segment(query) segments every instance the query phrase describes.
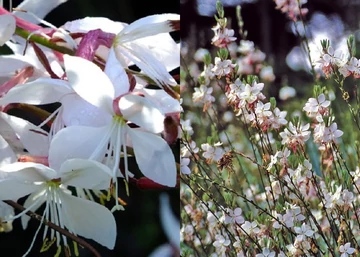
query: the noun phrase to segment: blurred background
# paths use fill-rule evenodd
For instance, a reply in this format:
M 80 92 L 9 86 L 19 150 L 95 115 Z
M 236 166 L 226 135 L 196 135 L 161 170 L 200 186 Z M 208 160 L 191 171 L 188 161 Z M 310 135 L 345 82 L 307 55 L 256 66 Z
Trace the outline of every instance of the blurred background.
M 295 23 L 277 8 L 274 0 L 222 0 L 226 16 L 228 20 L 228 27 L 233 29 L 237 38 L 233 47 L 235 53 L 242 39 L 239 35 L 238 21 L 236 15 L 236 6 L 241 5 L 241 14 L 244 25 L 244 30 L 248 32 L 246 39 L 253 42 L 255 47 L 265 54 L 264 64 L 271 66 L 276 79 L 272 81 L 266 81 L 264 91 L 267 97 L 274 96 L 280 108 L 288 110 L 288 116 L 294 112 L 301 110 L 308 97 L 313 97 L 314 76 L 310 73 L 310 63 L 303 44 L 305 36 L 308 40 L 313 64 L 317 61 L 321 52 L 320 40 L 329 39 L 334 49 L 340 49 L 344 52 L 348 52 L 346 42 L 349 34 L 354 34 L 356 41 L 357 49 L 359 49 L 360 35 L 360 0 L 318 0 L 304 1 L 303 8 L 308 8 L 308 13 L 303 17 L 306 25 L 306 32 L 300 22 Z M 182 51 L 182 67 L 187 67 L 193 77 L 197 77 L 203 69 L 203 64 L 199 57 L 208 50 L 214 58 L 218 49 L 211 44 L 211 40 L 215 33 L 210 29 L 216 25 L 214 17 L 216 13 L 216 0 L 180 0 L 182 31 L 181 29 Z M 347 107 L 340 94 L 337 86 L 333 80 L 328 80 L 323 76 L 318 75 L 316 83 L 331 90 L 334 97 L 339 100 L 334 107 L 339 113 L 338 123 L 343 129 L 349 128 L 349 133 L 344 133 L 349 140 L 353 140 L 351 130 L 348 125 L 351 120 L 342 110 Z M 350 77 L 345 80 L 345 89 L 350 93 L 350 102 L 355 101 L 356 81 Z M 186 78 L 181 81 L 191 81 L 183 86 L 193 91 L 192 87 L 199 86 L 190 79 Z M 282 92 L 291 93 L 292 96 L 280 97 L 281 88 Z M 305 102 L 293 101 L 300 98 Z M 357 50 L 355 57 L 359 57 L 359 51 Z M 237 56 L 238 64 L 241 57 Z M 185 114 L 187 108 L 185 103 Z
M 111 251 L 90 240 L 85 240 L 96 248 L 103 257 L 121 257 L 125 256 L 138 257 L 146 257 L 157 247 L 167 242 L 159 217 L 159 196 L 162 191 L 170 195 L 173 213 L 179 217 L 179 189 L 159 190 L 140 190 L 134 185 L 130 185 L 130 197 L 127 197 L 124 188 L 121 188 L 120 197 L 127 202 L 126 210 L 115 212 L 117 223 L 118 234 L 115 249 Z M 147 1 L 113 0 L 103 0 L 99 1 L 91 0 L 69 0 L 61 5 L 46 16 L 45 20 L 56 26 L 62 26 L 65 22 L 90 16 L 97 17 L 106 17 L 115 21 L 130 23 L 135 20 L 152 14 L 171 13 L 180 13 L 179 0 L 160 1 L 160 0 Z M 14 230 L 8 233 L 0 233 L 0 256 L 5 257 L 20 257 L 26 252 L 30 245 L 35 232 L 39 225 L 38 221 L 32 220 L 29 224 L 29 228 L 25 231 L 23 230 L 19 219 L 13 222 Z M 39 257 L 54 256 L 56 246 L 52 248 L 47 252 L 43 253 L 39 253 L 42 244 L 43 228 L 39 233 L 32 251 L 28 256 L 31 257 Z M 79 246 L 80 256 L 93 256 L 87 249 L 81 249 Z M 176 144 L 172 146 L 175 156 L 179 156 L 179 146 Z M 23 1 L 13 1 L 12 7 L 15 7 Z M 173 34 L 175 40 L 179 40 L 179 34 Z M 4 0 L 4 7 L 8 8 L 8 3 Z M 25 199 L 19 199 L 19 203 L 23 203 Z M 37 212 L 42 214 L 42 208 Z M 133 170 L 138 169 L 134 165 Z M 134 159 L 129 162 L 134 163 Z
M 244 28 L 248 33 L 247 40 L 253 41 L 258 48 L 266 54 L 266 62 L 273 67 L 276 80 L 272 83 L 276 86 L 271 93 L 276 96 L 282 84 L 288 83 L 294 86 L 307 82 L 312 81 L 312 76 L 307 72 L 308 68 L 306 64 L 307 59 L 300 47 L 301 38 L 296 35 L 293 22 L 280 11 L 275 9 L 276 5 L 274 0 L 222 0 L 225 10 L 225 17 L 229 18 L 228 27 L 235 29 L 235 36 L 238 37 L 237 44 L 240 41 L 237 24 L 235 5 L 241 5 L 241 13 L 244 23 Z M 303 5 L 308 11 L 304 20 L 307 24 L 307 37 L 311 40 L 310 44 L 316 44 L 320 47 L 320 39 L 328 38 L 333 46 L 341 45 L 350 33 L 354 33 L 358 43 L 360 38 L 359 24 L 360 16 L 360 0 L 312 0 Z M 180 0 L 181 8 L 181 20 L 182 24 L 181 37 L 189 57 L 193 56 L 197 49 L 201 48 L 212 49 L 211 38 L 215 35 L 211 29 L 216 23 L 214 17 L 216 13 L 216 0 Z M 298 93 L 303 94 L 303 86 Z

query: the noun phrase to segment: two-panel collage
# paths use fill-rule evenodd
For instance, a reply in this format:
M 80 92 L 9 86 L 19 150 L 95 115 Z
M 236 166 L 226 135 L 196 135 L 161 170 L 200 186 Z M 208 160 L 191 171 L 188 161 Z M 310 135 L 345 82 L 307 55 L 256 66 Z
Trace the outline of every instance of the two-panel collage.
M 354 0 L 114 0 L 0 0 L 0 257 L 279 257 L 360 257 L 360 88 L 360 1 Z

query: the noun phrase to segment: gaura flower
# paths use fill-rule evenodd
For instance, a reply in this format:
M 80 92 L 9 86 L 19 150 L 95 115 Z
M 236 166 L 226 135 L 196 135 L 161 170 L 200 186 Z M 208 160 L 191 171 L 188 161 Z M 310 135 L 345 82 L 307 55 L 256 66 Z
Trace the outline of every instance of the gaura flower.
M 166 141 L 156 134 L 162 132 L 164 128 L 164 116 L 158 108 L 144 97 L 131 94 L 126 94 L 129 90 L 129 84 L 127 76 L 114 57 L 114 53 L 110 52 L 109 58 L 104 72 L 93 63 L 82 58 L 65 55 L 64 58 L 68 80 L 70 85 L 77 94 L 103 113 L 103 119 L 107 121 L 104 126 L 95 127 L 79 126 L 70 126 L 57 133 L 53 139 L 50 149 L 50 153 L 49 162 L 57 168 L 65 160 L 69 158 L 87 158 L 105 162 L 112 170 L 114 178 L 119 175 L 119 167 L 122 151 L 124 156 L 125 175 L 126 179 L 130 174 L 128 170 L 127 156 L 128 154 L 126 146 L 132 146 L 137 164 L 144 175 L 157 183 L 171 187 L 176 185 L 176 169 L 175 160 L 171 150 Z M 76 115 L 84 119 L 92 114 L 84 112 Z M 129 122 L 136 124 L 140 128 L 133 128 L 129 126 Z M 57 156 L 50 154 L 54 151 L 58 152 Z M 71 110 L 71 104 L 69 100 L 68 105 Z
M 110 171 L 108 167 L 95 161 L 78 159 L 71 159 L 66 161 L 56 170 L 41 164 L 29 162 L 17 162 L 1 166 L 0 171 L 3 175 L 0 179 L 0 200 L 16 200 L 21 197 L 29 195 L 24 204 L 26 210 L 14 216 L 12 219 L 22 217 L 22 224 L 24 229 L 26 228 L 30 217 L 23 215 L 30 210 L 36 211 L 44 202 L 46 205 L 42 219 L 50 220 L 53 223 L 63 228 L 67 228 L 71 233 L 92 239 L 105 246 L 111 249 L 114 248 L 116 237 L 116 222 L 111 212 L 105 207 L 92 201 L 73 196 L 67 188 L 69 186 L 78 187 L 86 189 L 103 189 L 107 188 L 111 177 Z M 51 230 L 50 241 L 56 242 L 59 254 L 61 250 L 60 242 L 61 238 L 65 248 L 69 248 L 66 237 L 61 235 L 53 230 Z M 22 256 L 26 256 L 30 251 L 35 241 L 41 225 L 35 235 L 29 250 Z M 45 245 L 48 228 L 46 225 L 43 238 Z

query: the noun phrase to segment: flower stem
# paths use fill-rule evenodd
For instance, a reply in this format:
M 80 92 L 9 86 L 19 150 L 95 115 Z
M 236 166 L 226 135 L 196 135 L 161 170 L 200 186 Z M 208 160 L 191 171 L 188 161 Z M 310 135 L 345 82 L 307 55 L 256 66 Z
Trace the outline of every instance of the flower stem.
M 34 34 L 30 34 L 32 33 L 27 30 L 23 29 L 19 27 L 17 27 L 15 31 L 15 34 L 27 40 L 32 41 L 39 44 L 47 47 L 54 50 L 64 54 L 74 55 L 73 49 L 72 51 L 71 49 L 61 46 L 60 46 L 41 36 Z

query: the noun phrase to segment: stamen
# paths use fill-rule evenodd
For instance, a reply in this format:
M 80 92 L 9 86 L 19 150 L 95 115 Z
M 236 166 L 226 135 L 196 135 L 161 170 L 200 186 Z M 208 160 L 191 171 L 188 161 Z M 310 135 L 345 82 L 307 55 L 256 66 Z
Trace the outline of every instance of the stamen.
M 41 197 L 40 197 L 33 203 L 27 208 L 25 210 L 14 216 L 10 217 L 9 218 L 4 220 L 3 222 L 7 222 L 11 220 L 14 220 L 20 217 L 24 214 L 28 212 L 28 211 L 32 209 L 31 208 L 35 206 L 46 197 L 46 195 Z
M 35 242 L 37 236 L 43 223 L 44 219 L 44 215 L 43 215 L 37 230 L 36 231 L 30 246 L 26 253 L 22 256 L 24 257 L 28 255 L 32 248 Z M 46 204 L 46 208 L 45 208 L 44 212 L 48 211 L 48 204 Z

